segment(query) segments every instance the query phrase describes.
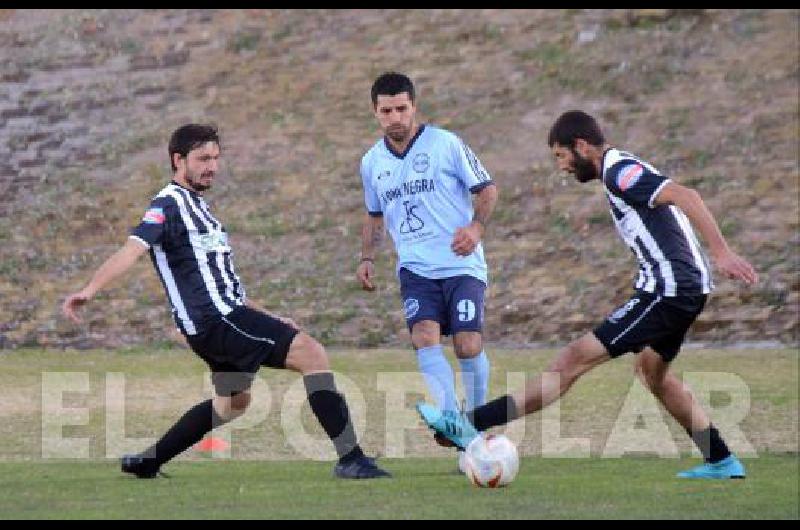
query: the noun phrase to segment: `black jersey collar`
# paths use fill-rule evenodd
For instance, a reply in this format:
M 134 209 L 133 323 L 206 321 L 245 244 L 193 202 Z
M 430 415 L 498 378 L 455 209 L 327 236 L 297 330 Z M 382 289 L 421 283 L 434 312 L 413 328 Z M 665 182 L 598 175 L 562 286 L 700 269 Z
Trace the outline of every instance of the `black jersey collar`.
M 420 124 L 418 131 L 410 141 L 404 151 L 401 153 L 396 152 L 391 145 L 387 137 L 384 135 L 384 143 L 387 149 L 391 154 L 400 159 L 404 159 L 413 146 L 415 142 L 423 132 L 426 126 L 425 124 Z

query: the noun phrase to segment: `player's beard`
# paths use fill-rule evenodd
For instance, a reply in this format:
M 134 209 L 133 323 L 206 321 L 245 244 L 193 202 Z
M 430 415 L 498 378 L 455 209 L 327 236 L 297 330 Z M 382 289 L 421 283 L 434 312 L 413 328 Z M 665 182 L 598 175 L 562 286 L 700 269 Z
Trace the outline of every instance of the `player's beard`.
M 408 138 L 410 133 L 410 128 L 400 124 L 391 126 L 386 130 L 386 135 L 393 141 L 397 143 L 401 143 L 405 142 Z
M 207 190 L 211 188 L 211 183 L 205 184 L 199 179 L 204 178 L 209 176 L 209 175 L 213 177 L 213 172 L 209 172 L 203 173 L 198 177 L 191 173 L 187 172 L 186 177 L 187 183 L 191 186 L 194 191 L 198 192 L 202 192 Z
M 574 169 L 573 173 L 575 178 L 581 183 L 585 183 L 599 178 L 598 172 L 596 166 L 591 160 L 581 157 L 574 148 L 572 148 Z

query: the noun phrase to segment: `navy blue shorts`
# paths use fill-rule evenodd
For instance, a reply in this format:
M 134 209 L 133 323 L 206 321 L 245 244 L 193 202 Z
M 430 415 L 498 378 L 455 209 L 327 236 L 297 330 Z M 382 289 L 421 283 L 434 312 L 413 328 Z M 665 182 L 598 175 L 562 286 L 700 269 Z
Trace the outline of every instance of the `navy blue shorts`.
M 407 325 L 410 331 L 416 322 L 423 320 L 430 320 L 440 323 L 441 334 L 445 336 L 464 331 L 472 331 L 481 332 L 484 318 L 484 304 L 486 285 L 480 280 L 470 275 L 461 275 L 440 279 L 429 279 L 416 274 L 402 267 L 399 272 L 401 293 Z
M 605 347 L 611 357 L 616 357 L 628 352 L 640 352 L 644 347 L 649 346 L 660 355 L 665 362 L 671 362 L 677 355 L 683 343 L 688 329 L 702 311 L 708 295 L 666 297 L 659 295 L 638 291 L 633 297 L 614 311 L 594 330 L 594 334 Z

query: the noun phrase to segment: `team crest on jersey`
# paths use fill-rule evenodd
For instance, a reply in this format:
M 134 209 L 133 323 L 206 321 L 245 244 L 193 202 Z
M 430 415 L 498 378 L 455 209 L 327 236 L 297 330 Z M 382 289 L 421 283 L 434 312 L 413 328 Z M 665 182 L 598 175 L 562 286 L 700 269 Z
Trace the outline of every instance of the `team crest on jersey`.
M 429 167 L 429 158 L 428 154 L 424 153 L 419 153 L 413 158 L 412 166 L 415 172 L 419 173 L 423 173 L 427 171 Z
M 414 317 L 417 313 L 419 309 L 420 305 L 418 300 L 414 298 L 409 298 L 404 301 L 404 311 L 406 319 L 410 319 Z
M 621 191 L 625 191 L 637 183 L 644 171 L 644 168 L 639 164 L 634 163 L 621 168 L 617 176 L 617 184 Z
M 165 216 L 162 208 L 158 208 L 154 207 L 146 211 L 142 220 L 146 223 L 151 224 L 163 224 L 165 221 Z

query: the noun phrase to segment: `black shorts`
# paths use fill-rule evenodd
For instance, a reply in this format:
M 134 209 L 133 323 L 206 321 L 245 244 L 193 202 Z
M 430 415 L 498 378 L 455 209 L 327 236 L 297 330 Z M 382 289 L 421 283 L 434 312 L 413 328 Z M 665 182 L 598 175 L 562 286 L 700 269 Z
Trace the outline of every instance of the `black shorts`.
M 481 331 L 484 317 L 484 302 L 486 285 L 480 280 L 472 276 L 462 275 L 439 279 L 432 279 L 420 276 L 402 267 L 399 272 L 401 295 L 403 300 L 405 317 L 410 331 L 414 324 L 422 320 L 430 320 L 440 323 L 442 336 L 446 336 L 463 331 Z
M 245 306 L 238 306 L 229 314 L 200 334 L 187 336 L 187 340 L 193 351 L 207 363 L 212 373 L 212 382 L 218 395 L 223 396 L 230 396 L 249 389 L 260 366 L 266 366 L 274 368 L 285 368 L 285 363 L 289 348 L 298 330 L 291 326 L 275 318 Z
M 595 328 L 594 333 L 613 358 L 628 352 L 640 352 L 644 347 L 649 346 L 660 355 L 665 362 L 671 362 L 677 355 L 681 347 L 688 329 L 702 311 L 708 295 L 693 295 L 669 297 L 638 291 L 633 297 L 610 314 L 602 324 Z

